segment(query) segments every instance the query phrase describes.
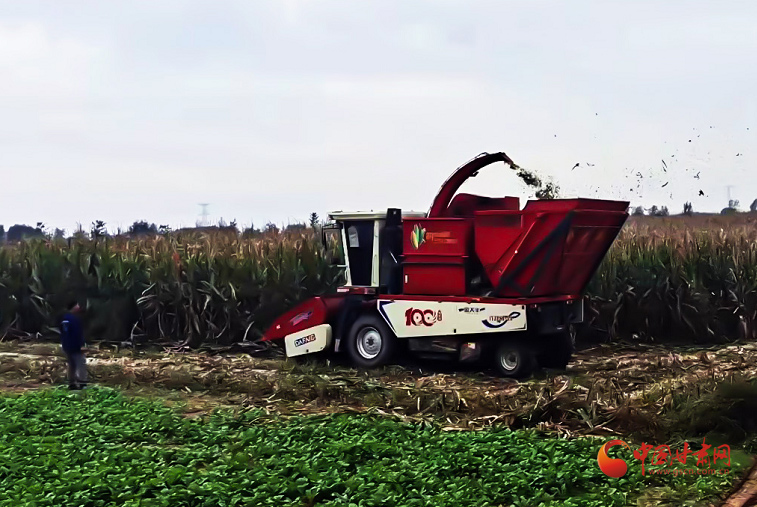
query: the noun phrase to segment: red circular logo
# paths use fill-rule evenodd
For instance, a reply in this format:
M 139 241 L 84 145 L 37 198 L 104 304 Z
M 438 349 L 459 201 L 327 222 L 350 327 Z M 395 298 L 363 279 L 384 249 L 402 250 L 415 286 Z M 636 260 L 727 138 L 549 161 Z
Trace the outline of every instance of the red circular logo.
M 608 456 L 608 450 L 615 445 L 622 445 L 630 450 L 630 446 L 622 440 L 611 440 L 604 444 L 599 450 L 597 458 L 598 464 L 602 472 L 610 477 L 619 478 L 625 475 L 628 467 L 625 461 L 619 458 L 612 458 Z

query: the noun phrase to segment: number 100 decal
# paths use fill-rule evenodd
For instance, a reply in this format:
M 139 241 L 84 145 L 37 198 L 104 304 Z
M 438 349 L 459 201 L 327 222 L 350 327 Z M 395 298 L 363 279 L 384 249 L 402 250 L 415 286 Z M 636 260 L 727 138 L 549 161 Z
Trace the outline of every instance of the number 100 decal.
M 415 308 L 408 308 L 405 313 L 406 321 L 406 326 L 432 326 L 436 323 L 442 321 L 442 314 L 441 310 L 436 311 L 428 309 L 423 310 Z

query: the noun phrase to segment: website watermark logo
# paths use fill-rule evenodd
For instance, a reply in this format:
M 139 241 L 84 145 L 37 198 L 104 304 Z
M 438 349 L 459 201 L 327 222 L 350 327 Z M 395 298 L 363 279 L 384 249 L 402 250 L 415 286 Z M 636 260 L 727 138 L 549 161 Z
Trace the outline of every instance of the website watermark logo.
M 604 444 L 600 449 L 598 453 L 597 460 L 601 471 L 610 477 L 619 478 L 625 475 L 628 467 L 626 462 L 620 458 L 610 458 L 607 452 L 611 447 L 618 445 L 622 445 L 631 450 L 630 446 L 625 442 L 621 440 L 611 440 Z
M 697 451 L 693 451 L 690 447 L 688 442 L 683 443 L 683 450 L 676 450 L 674 455 L 669 445 L 662 445 L 654 446 L 643 442 L 638 450 L 634 450 L 625 442 L 621 440 L 610 440 L 601 446 L 597 455 L 597 460 L 600 470 L 608 476 L 614 478 L 624 477 L 628 470 L 628 465 L 624 458 L 618 457 L 610 457 L 607 451 L 616 446 L 622 446 L 632 452 L 632 457 L 640 462 L 642 475 L 649 473 L 653 475 L 685 475 L 689 474 L 704 475 L 722 475 L 730 473 L 731 460 L 730 455 L 730 447 L 726 444 L 715 447 L 709 444 L 703 438 L 702 447 Z M 677 462 L 683 465 L 694 464 L 695 468 L 672 468 Z

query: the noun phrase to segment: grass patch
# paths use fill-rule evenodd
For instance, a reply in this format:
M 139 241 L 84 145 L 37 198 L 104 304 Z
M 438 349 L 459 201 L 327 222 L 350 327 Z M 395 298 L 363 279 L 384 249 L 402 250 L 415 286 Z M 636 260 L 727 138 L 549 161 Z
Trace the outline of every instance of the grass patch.
M 709 501 L 722 495 L 737 477 L 741 466 L 735 463 L 733 473 L 726 476 L 641 476 L 639 464 L 629 458 L 629 471 L 621 480 L 607 477 L 596 467 L 596 453 L 604 438 L 558 438 L 533 432 L 506 429 L 448 432 L 434 425 L 406 424 L 390 418 L 365 415 L 343 415 L 278 418 L 259 410 L 215 413 L 207 417 L 188 418 L 159 402 L 127 398 L 113 389 L 97 388 L 75 394 L 63 389 L 40 390 L 21 395 L 0 397 L 0 506 L 116 505 L 135 506 L 350 505 L 373 506 L 458 506 L 509 505 L 616 506 L 632 504 L 641 495 L 680 506 L 685 501 Z
M 699 397 L 680 395 L 674 398 L 670 412 L 666 417 L 669 428 L 686 435 L 705 436 L 710 442 L 742 445 L 751 452 L 757 452 L 757 381 L 739 378 L 718 384 L 716 389 Z

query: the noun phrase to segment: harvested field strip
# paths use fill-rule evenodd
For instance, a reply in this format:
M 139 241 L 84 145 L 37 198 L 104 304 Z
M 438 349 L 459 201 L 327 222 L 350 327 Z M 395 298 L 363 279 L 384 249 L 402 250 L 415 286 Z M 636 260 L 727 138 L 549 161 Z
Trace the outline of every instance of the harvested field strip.
M 590 438 L 559 438 L 534 432 L 498 429 L 470 432 L 444 432 L 438 426 L 406 424 L 393 419 L 361 415 L 301 416 L 283 420 L 258 410 L 220 413 L 197 419 L 187 419 L 161 403 L 130 399 L 106 387 L 73 393 L 63 389 L 48 389 L 0 398 L 0 506 L 119 505 L 213 506 L 269 505 L 284 506 L 345 505 L 396 506 L 535 505 L 590 506 L 651 505 L 718 501 L 738 477 L 739 465 L 728 475 L 641 476 L 639 465 L 630 460 L 628 473 L 620 479 L 607 478 L 596 466 L 597 447 L 605 440 Z
M 521 383 L 476 373 L 440 373 L 417 367 L 410 368 L 392 367 L 368 372 L 320 363 L 311 365 L 245 356 L 208 356 L 199 354 L 131 355 L 101 351 L 90 357 L 90 369 L 98 383 L 134 390 L 151 389 L 185 392 L 193 411 L 201 408 L 201 401 L 209 398 L 224 405 L 260 407 L 283 414 L 371 411 L 417 421 L 431 419 L 452 427 L 477 428 L 495 425 L 549 429 L 568 434 L 629 435 L 663 441 L 677 435 L 705 434 L 717 424 L 712 418 L 712 428 L 707 428 L 708 409 L 728 412 L 729 406 L 706 406 L 707 400 L 720 403 L 729 398 L 717 397 L 718 385 L 739 385 L 740 379 L 757 378 L 757 346 L 751 344 L 714 347 L 708 350 L 636 346 L 632 348 L 600 347 L 578 354 L 566 374 L 545 374 Z M 19 351 L 0 353 L 0 379 L 5 386 L 42 386 L 65 382 L 65 363 L 50 350 L 8 343 L 7 348 Z M 751 396 L 749 391 L 732 393 L 734 401 Z M 683 417 L 679 415 L 689 409 L 697 409 Z M 738 423 L 750 428 L 748 419 Z M 730 434 L 739 432 L 732 428 L 726 428 Z M 698 420 L 696 429 L 689 426 Z

